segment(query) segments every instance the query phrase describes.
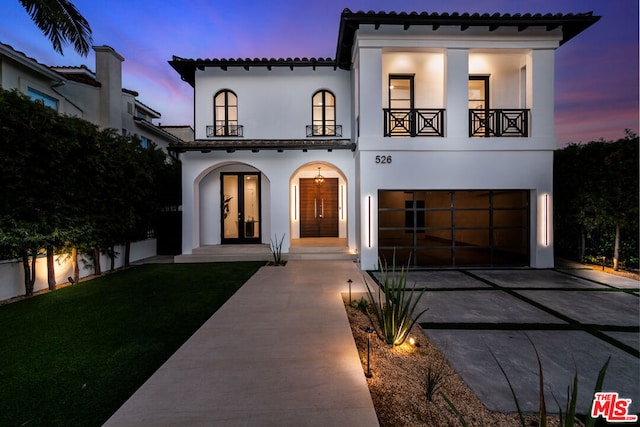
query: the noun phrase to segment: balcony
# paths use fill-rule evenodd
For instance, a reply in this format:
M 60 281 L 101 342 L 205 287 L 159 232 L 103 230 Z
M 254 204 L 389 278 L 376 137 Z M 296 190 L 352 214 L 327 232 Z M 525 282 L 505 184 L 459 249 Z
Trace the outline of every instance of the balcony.
M 469 109 L 469 137 L 529 137 L 529 109 Z
M 444 115 L 445 109 L 400 109 L 396 108 L 392 109 L 383 109 L 384 113 L 384 137 L 444 137 Z
M 216 121 L 216 125 L 210 125 L 206 126 L 206 138 L 219 137 L 243 137 L 243 126 L 238 124 L 227 121 Z
M 309 137 L 327 136 L 336 137 L 342 137 L 342 125 L 306 125 L 306 136 Z

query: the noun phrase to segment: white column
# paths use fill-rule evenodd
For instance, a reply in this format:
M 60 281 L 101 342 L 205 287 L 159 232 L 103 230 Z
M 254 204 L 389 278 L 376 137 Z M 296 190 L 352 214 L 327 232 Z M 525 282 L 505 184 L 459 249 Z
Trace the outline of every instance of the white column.
M 469 133 L 468 114 L 468 95 L 469 53 L 468 49 L 454 49 L 450 48 L 446 50 L 445 73 L 445 83 L 446 91 L 445 95 L 446 115 L 446 132 L 445 137 L 450 138 L 468 138 Z
M 190 153 L 185 153 L 182 157 L 182 254 L 192 254 L 193 248 L 199 246 L 199 227 L 195 227 L 199 224 L 199 196 L 195 191 L 193 172 L 189 166 L 188 157 Z
M 540 49 L 531 51 L 528 60 L 527 69 L 529 73 L 527 81 L 527 98 L 531 112 L 530 137 L 534 138 L 550 148 L 555 150 L 554 101 L 554 69 L 555 49 Z
M 361 48 L 359 51 L 359 94 L 360 98 L 359 105 L 360 114 L 359 118 L 360 134 L 360 149 L 363 149 L 362 144 L 368 137 L 377 138 L 383 138 L 383 132 L 382 89 L 383 85 L 382 72 L 382 52 L 380 48 Z

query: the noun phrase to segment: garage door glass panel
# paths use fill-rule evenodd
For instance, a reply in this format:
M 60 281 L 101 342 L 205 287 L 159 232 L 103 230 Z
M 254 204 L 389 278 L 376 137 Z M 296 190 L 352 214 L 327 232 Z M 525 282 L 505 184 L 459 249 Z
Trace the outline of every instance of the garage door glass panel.
M 378 245 L 380 254 L 387 254 L 395 249 L 411 254 L 411 263 L 418 266 L 476 266 L 527 265 L 529 261 L 529 190 L 457 190 L 453 191 L 439 190 L 419 191 L 379 191 L 379 224 Z

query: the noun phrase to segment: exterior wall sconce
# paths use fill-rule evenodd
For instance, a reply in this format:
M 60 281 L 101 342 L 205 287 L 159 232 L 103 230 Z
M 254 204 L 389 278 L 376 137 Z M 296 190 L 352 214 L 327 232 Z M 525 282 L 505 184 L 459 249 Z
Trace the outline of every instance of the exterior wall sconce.
M 372 378 L 372 374 L 370 368 L 370 339 L 371 333 L 375 332 L 373 331 L 372 327 L 368 327 L 364 329 L 364 331 L 367 335 L 367 370 L 365 374 L 366 379 L 367 378 Z

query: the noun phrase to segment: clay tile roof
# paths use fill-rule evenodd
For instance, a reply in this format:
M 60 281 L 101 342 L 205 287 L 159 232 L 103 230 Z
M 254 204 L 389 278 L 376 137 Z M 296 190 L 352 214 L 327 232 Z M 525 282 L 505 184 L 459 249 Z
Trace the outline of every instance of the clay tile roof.
M 182 58 L 174 55 L 172 60 L 168 62 L 181 76 L 183 80 L 193 86 L 195 78 L 195 69 L 206 67 L 218 67 L 224 71 L 231 67 L 240 67 L 248 70 L 253 67 L 262 67 L 270 70 L 274 67 L 287 67 L 291 69 L 295 67 L 310 67 L 314 69 L 317 67 L 331 67 L 336 68 L 335 60 L 331 58 L 309 58 L 305 57 L 285 58 L 221 58 L 205 59 L 201 58 L 193 59 Z
M 376 29 L 383 25 L 391 25 L 402 26 L 406 30 L 413 26 L 431 26 L 435 31 L 441 26 L 455 26 L 464 31 L 470 27 L 488 27 L 490 31 L 503 27 L 516 27 L 520 31 L 533 27 L 542 27 L 549 31 L 562 27 L 561 46 L 599 20 L 600 16 L 594 16 L 592 12 L 572 14 L 544 14 L 500 14 L 458 13 L 398 12 L 352 11 L 345 8 L 341 15 L 335 59 L 329 58 L 270 58 L 245 58 L 189 59 L 173 56 L 169 63 L 181 76 L 183 80 L 194 86 L 195 82 L 195 70 L 207 67 L 218 67 L 226 71 L 229 67 L 242 67 L 248 70 L 252 67 L 265 67 L 270 70 L 274 67 L 327 67 L 350 69 L 351 52 L 355 34 L 361 25 L 374 25 Z
M 340 68 L 348 69 L 350 65 L 351 50 L 355 33 L 361 25 L 374 25 L 376 29 L 383 25 L 402 25 L 405 30 L 412 26 L 431 26 L 434 30 L 442 26 L 458 26 L 462 32 L 471 26 L 488 27 L 492 31 L 500 27 L 517 27 L 520 31 L 530 27 L 544 27 L 549 31 L 562 26 L 561 46 L 599 20 L 601 16 L 594 16 L 592 12 L 572 14 L 543 14 L 538 13 L 534 15 L 517 13 L 512 15 L 508 13 L 502 14 L 496 12 L 492 15 L 475 13 L 471 14 L 454 12 L 450 13 L 400 12 L 383 12 L 365 11 L 353 12 L 347 8 L 343 10 L 341 17 L 336 54 L 336 60 Z

